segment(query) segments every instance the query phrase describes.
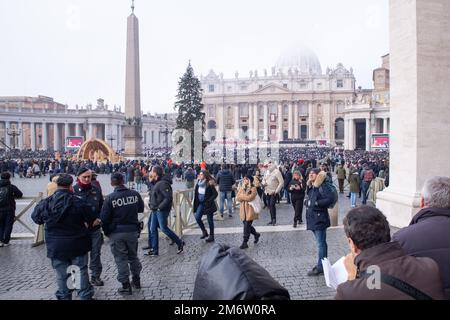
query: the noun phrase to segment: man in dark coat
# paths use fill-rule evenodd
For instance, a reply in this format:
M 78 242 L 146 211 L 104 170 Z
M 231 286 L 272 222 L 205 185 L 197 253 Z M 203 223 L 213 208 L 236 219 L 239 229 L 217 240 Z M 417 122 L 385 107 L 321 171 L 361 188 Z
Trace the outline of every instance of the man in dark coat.
M 393 236 L 393 240 L 398 242 L 407 254 L 418 257 L 427 257 L 431 258 L 438 263 L 443 279 L 444 287 L 447 299 L 450 299 L 450 194 L 450 178 L 446 177 L 433 177 L 426 181 L 423 188 L 421 198 L 421 210 L 412 219 L 409 226 L 399 231 Z
M 235 183 L 235 178 L 229 169 L 229 165 L 223 165 L 222 170 L 218 173 L 217 178 L 217 184 L 219 185 L 220 199 L 219 208 L 221 216 L 223 217 L 224 212 L 224 208 L 225 198 L 227 201 L 227 206 L 229 217 L 232 217 L 233 212 L 232 197 L 232 190 Z
M 156 182 L 151 192 L 150 201 L 150 208 L 152 212 L 150 224 L 151 224 L 151 240 L 152 250 L 149 255 L 152 256 L 158 256 L 159 252 L 159 241 L 158 226 L 163 233 L 167 235 L 170 239 L 176 243 L 178 247 L 178 254 L 183 252 L 185 243 L 168 227 L 168 219 L 172 206 L 173 199 L 172 188 L 172 178 L 168 175 L 164 175 L 163 167 L 155 166 L 152 171 Z
M 88 253 L 91 249 L 91 242 L 88 227 L 99 223 L 96 219 L 92 212 L 84 203 L 81 198 L 74 195 L 72 186 L 73 178 L 67 174 L 60 174 L 57 181 L 58 189 L 53 195 L 43 200 L 37 205 L 32 214 L 32 218 L 35 223 L 40 225 L 45 224 L 45 237 L 47 248 L 47 257 L 51 259 L 52 266 L 56 273 L 58 289 L 56 293 L 57 300 L 72 300 L 72 293 L 71 289 L 77 289 L 79 297 L 84 300 L 89 300 L 93 297 L 94 291 L 89 281 L 88 266 Z M 69 272 L 74 280 L 72 287 L 68 287 Z
M 103 235 L 100 229 L 100 213 L 104 202 L 102 192 L 92 182 L 92 171 L 83 166 L 78 169 L 77 176 L 77 182 L 74 186 L 74 194 L 82 198 L 82 199 L 91 210 L 93 215 L 97 218 L 97 226 L 89 228 L 92 243 L 91 250 L 89 258 L 90 258 L 89 268 L 91 271 L 91 283 L 95 286 L 103 286 L 104 284 L 101 278 L 102 269 L 101 256 L 101 249 L 104 242 Z
M 318 244 L 318 258 L 317 265 L 312 270 L 308 272 L 308 276 L 316 276 L 323 273 L 322 259 L 327 258 L 327 252 L 326 231 L 330 224 L 330 220 L 328 212 L 328 207 L 333 203 L 334 199 L 333 192 L 325 181 L 327 177 L 327 173 L 316 168 L 312 168 L 310 172 L 307 184 L 306 214 L 307 230 L 311 230 L 313 232 Z
M 0 185 L 0 247 L 4 247 L 9 246 L 12 231 L 15 217 L 16 204 L 15 199 L 22 198 L 23 194 L 16 186 L 11 184 L 10 180 L 11 176 L 9 172 L 2 172 L 0 178 L 1 176 Z
M 348 281 L 340 284 L 337 288 L 335 299 L 342 300 L 395 300 L 418 299 L 444 299 L 444 292 L 438 265 L 435 261 L 429 258 L 417 258 L 406 254 L 397 242 L 391 242 L 389 225 L 385 216 L 376 207 L 362 206 L 351 210 L 344 219 L 344 230 L 349 242 L 351 253 L 345 257 L 344 264 L 348 274 Z

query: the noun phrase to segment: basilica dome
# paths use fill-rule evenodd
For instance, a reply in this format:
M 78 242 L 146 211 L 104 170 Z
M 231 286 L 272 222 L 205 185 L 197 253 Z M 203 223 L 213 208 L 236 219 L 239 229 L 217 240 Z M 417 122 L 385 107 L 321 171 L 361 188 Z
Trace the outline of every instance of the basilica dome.
M 286 74 L 290 68 L 294 74 L 296 68 L 300 74 L 322 74 L 320 62 L 316 54 L 310 49 L 302 45 L 298 45 L 291 48 L 282 53 L 278 60 L 276 64 L 276 69 L 282 69 Z

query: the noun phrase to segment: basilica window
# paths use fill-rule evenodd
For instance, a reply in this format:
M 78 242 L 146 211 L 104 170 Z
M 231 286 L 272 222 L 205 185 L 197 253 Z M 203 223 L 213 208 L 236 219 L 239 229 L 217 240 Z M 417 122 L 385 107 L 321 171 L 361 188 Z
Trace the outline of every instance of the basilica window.
M 213 85 L 208 85 L 208 91 L 210 92 L 214 92 L 215 88 L 215 86 Z
M 305 116 L 303 115 L 308 115 L 308 105 L 305 103 L 300 103 L 299 106 L 299 115 Z
M 301 89 L 305 89 L 307 86 L 306 82 L 302 81 L 301 81 L 299 85 Z
M 340 101 L 338 103 L 337 101 L 336 110 L 338 114 L 340 113 L 343 113 L 345 109 L 345 105 L 344 102 Z
M 228 92 L 231 92 L 232 90 L 232 86 L 228 86 L 227 89 Z
M 321 89 L 322 87 L 322 83 L 318 82 L 320 83 L 317 83 L 317 89 Z
M 244 103 L 240 103 L 239 105 L 239 109 L 240 117 L 249 117 L 249 109 L 248 104 Z
M 243 91 L 247 90 L 247 86 L 245 85 L 241 85 L 240 88 L 241 91 Z
M 283 88 L 288 88 L 288 84 L 286 83 L 284 83 L 283 86 Z
M 216 117 L 215 110 L 215 105 L 208 105 L 208 117 L 210 118 L 214 118 Z
M 290 117 L 289 116 L 289 109 L 288 105 L 285 104 L 283 107 L 283 116 L 286 118 Z
M 262 87 L 264 86 L 260 84 L 258 87 L 260 89 L 264 88 Z
M 337 80 L 337 88 L 343 88 L 343 80 Z

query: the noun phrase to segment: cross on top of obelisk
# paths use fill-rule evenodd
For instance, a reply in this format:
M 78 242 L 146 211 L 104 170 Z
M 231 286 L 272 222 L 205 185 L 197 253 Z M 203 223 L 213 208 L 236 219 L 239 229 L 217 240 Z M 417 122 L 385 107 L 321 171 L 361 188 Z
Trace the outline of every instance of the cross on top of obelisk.
M 132 0 L 132 4 L 131 9 L 132 9 L 132 13 L 134 13 L 135 5 L 134 4 L 134 0 Z

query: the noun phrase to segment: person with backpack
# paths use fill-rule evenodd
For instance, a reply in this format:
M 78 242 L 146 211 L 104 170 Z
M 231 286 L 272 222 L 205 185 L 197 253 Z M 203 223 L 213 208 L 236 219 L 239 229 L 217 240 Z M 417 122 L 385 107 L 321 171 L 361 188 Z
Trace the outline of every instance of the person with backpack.
M 184 174 L 184 178 L 186 181 L 186 188 L 190 189 L 194 187 L 195 183 L 195 178 L 196 176 L 194 171 L 190 165 L 185 172 Z
M 244 229 L 243 239 L 243 243 L 241 244 L 240 249 L 244 249 L 248 248 L 248 243 L 251 233 L 254 237 L 254 244 L 258 243 L 261 234 L 257 232 L 252 225 L 253 221 L 257 219 L 259 214 L 252 205 L 251 202 L 258 198 L 259 199 L 256 188 L 253 184 L 254 178 L 250 175 L 243 178 L 243 183 L 237 194 L 237 200 L 240 201 L 240 218 L 243 223 Z
M 13 227 L 15 215 L 16 205 L 15 199 L 22 198 L 23 194 L 15 185 L 12 185 L 10 181 L 11 175 L 9 172 L 2 172 L 0 178 L 0 243 L 0 247 L 5 247 L 11 245 L 9 244 Z
M 359 174 L 356 168 L 352 169 L 351 168 L 351 172 L 348 178 L 349 183 L 350 187 L 351 201 L 351 207 L 354 208 L 356 207 L 356 203 L 357 199 L 356 200 L 357 195 L 360 191 L 360 187 L 361 183 Z
M 322 259 L 327 257 L 326 229 L 330 226 L 330 218 L 328 213 L 328 209 L 333 203 L 335 199 L 334 198 L 333 192 L 329 184 L 325 182 L 327 176 L 326 172 L 316 168 L 312 168 L 310 172 L 307 184 L 307 198 L 305 199 L 306 209 L 306 213 L 307 229 L 313 232 L 318 245 L 318 258 L 317 265 L 313 267 L 311 271 L 308 272 L 308 276 L 317 276 L 323 273 Z

